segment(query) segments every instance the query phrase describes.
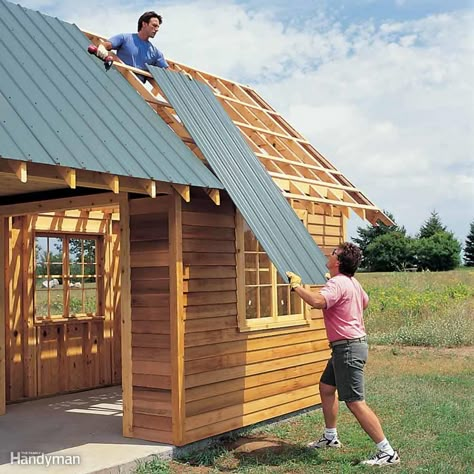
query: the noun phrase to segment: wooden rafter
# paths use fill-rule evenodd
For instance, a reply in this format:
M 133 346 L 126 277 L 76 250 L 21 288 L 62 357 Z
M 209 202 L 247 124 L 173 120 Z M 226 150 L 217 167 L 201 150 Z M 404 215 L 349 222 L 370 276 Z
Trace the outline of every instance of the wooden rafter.
M 190 187 L 186 185 L 176 184 L 172 184 L 172 186 L 178 193 L 183 199 L 186 202 L 190 202 L 191 197 L 190 196 Z
M 115 193 L 122 191 L 140 194 L 146 194 L 154 197 L 158 194 L 172 194 L 171 184 L 147 179 L 124 177 L 86 170 L 79 170 L 63 167 L 31 162 L 27 164 L 23 162 L 2 158 L 0 161 L 0 176 L 8 176 L 18 178 L 21 182 L 38 183 L 43 183 L 55 185 L 63 185 L 66 183 L 69 188 L 73 189 L 80 187 L 111 190 Z M 27 177 L 26 181 L 21 181 L 16 171 L 18 168 L 17 163 L 23 163 L 27 168 Z
M 210 190 L 206 190 L 206 193 L 210 198 L 216 205 L 220 205 L 221 201 L 220 200 L 220 191 L 217 189 L 208 189 Z
M 171 70 L 185 72 L 209 85 L 230 117 L 247 140 L 251 148 L 277 184 L 293 181 L 291 190 L 281 188 L 286 198 L 299 202 L 308 202 L 309 206 L 302 206 L 306 208 L 313 206 L 315 202 L 327 209 L 338 208 L 347 216 L 350 208 L 358 215 L 374 223 L 379 219 L 388 225 L 394 223 L 386 216 L 357 188 L 321 154 L 252 88 L 188 66 L 168 59 Z M 118 61 L 114 64 L 151 106 L 201 160 L 206 161 L 203 155 L 179 119 L 151 74 L 128 66 Z M 142 84 L 133 73 L 138 73 L 147 77 L 151 86 L 151 91 Z M 107 38 L 88 32 L 84 32 L 96 45 Z M 182 188 L 174 188 L 185 198 Z
M 58 173 L 62 176 L 64 180 L 71 189 L 75 189 L 77 180 L 76 179 L 76 172 L 74 169 L 57 167 Z
M 11 160 L 8 164 L 17 177 L 22 183 L 26 183 L 28 179 L 27 174 L 27 164 L 24 162 Z

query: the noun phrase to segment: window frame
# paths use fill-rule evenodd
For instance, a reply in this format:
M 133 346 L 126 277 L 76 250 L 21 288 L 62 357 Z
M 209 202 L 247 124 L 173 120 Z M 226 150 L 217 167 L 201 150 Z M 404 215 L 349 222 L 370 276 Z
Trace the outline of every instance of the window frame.
M 244 332 L 289 327 L 306 326 L 310 324 L 310 313 L 308 305 L 301 299 L 301 305 L 302 309 L 301 313 L 282 315 L 278 316 L 278 289 L 282 286 L 278 281 L 276 268 L 270 260 L 270 267 L 271 307 L 271 314 L 269 317 L 247 318 L 247 307 L 246 288 L 253 285 L 246 285 L 246 280 L 245 239 L 244 235 L 246 223 L 241 213 L 236 209 L 236 260 L 237 282 L 237 299 L 238 327 L 240 332 Z M 307 218 L 308 212 L 305 210 L 294 210 L 307 229 Z M 285 285 L 289 290 L 289 285 Z
M 42 230 L 33 230 L 33 237 L 34 254 L 33 261 L 33 306 L 34 324 L 41 324 L 48 321 L 54 322 L 58 322 L 81 319 L 105 319 L 105 287 L 104 283 L 105 279 L 105 270 L 104 266 L 105 250 L 105 236 L 100 233 L 90 233 L 62 232 Z M 95 257 L 92 263 L 95 267 L 95 288 L 96 308 L 94 312 L 83 311 L 74 313 L 70 309 L 71 293 L 72 287 L 69 286 L 69 281 L 76 276 L 85 281 L 84 265 L 90 265 L 90 262 L 86 263 L 82 261 L 81 264 L 83 271 L 77 275 L 72 275 L 70 271 L 69 242 L 74 239 L 81 240 L 95 240 Z M 48 265 L 48 275 L 37 275 L 36 271 L 37 267 L 37 263 L 36 244 L 37 238 L 62 239 L 61 277 L 63 281 L 62 288 L 62 314 L 51 314 L 51 303 L 50 296 L 51 288 L 48 286 L 45 290 L 37 289 L 37 279 L 46 278 L 48 282 L 54 275 L 50 273 L 50 265 Z M 46 316 L 38 316 L 36 304 L 37 300 L 37 291 L 47 291 L 47 298 L 48 310 Z M 83 308 L 85 311 L 85 293 L 87 289 L 83 283 L 81 286 L 82 296 L 81 294 Z M 84 251 L 81 252 L 81 260 L 83 260 Z

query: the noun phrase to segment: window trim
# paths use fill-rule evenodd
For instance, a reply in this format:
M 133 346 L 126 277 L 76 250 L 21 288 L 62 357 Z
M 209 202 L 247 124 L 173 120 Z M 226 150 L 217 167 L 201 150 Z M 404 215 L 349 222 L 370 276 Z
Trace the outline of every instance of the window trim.
M 244 230 L 245 222 L 241 213 L 236 209 L 236 223 L 235 227 L 236 239 L 236 263 L 237 285 L 237 310 L 238 328 L 240 332 L 245 332 L 276 329 L 288 327 L 307 326 L 310 324 L 310 309 L 307 304 L 302 301 L 303 308 L 302 313 L 292 314 L 279 316 L 274 314 L 270 317 L 247 319 L 245 273 L 245 245 Z M 270 262 L 271 266 L 272 308 L 277 308 L 277 288 L 276 267 Z M 307 229 L 307 210 L 295 210 Z

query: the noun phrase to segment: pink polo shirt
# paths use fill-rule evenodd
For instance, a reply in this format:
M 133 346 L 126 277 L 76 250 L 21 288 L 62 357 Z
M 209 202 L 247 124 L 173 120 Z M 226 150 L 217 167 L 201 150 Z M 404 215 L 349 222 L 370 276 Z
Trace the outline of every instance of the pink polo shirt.
M 356 279 L 342 274 L 338 274 L 329 280 L 326 284 L 320 291 L 326 301 L 327 309 L 323 309 L 323 313 L 328 340 L 331 342 L 343 339 L 352 339 L 362 337 L 366 335 L 363 317 L 363 309 L 367 306 L 369 299 L 367 294 Z

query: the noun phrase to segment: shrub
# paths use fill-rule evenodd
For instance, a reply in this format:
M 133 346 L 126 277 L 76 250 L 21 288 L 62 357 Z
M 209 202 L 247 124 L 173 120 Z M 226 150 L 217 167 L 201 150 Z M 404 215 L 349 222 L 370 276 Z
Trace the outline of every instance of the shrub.
M 415 244 L 415 249 L 418 266 L 424 269 L 428 269 L 431 271 L 441 271 L 452 270 L 460 265 L 460 259 L 461 245 L 450 232 L 443 231 L 436 233 L 429 237 L 417 240 Z

